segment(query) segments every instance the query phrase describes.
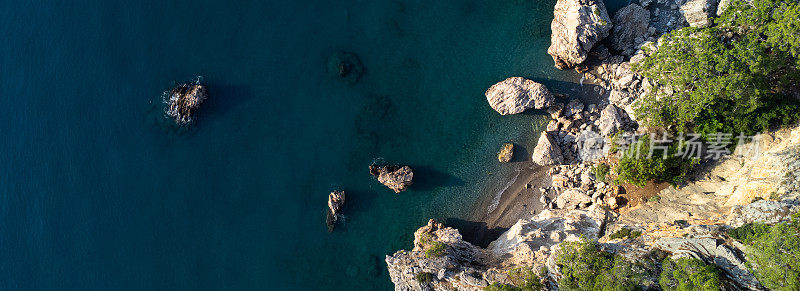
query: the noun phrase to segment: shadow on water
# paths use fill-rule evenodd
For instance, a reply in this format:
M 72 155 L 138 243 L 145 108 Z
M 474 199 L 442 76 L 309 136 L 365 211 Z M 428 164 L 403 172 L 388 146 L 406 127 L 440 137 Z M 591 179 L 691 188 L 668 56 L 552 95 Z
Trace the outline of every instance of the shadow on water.
M 251 87 L 243 85 L 221 84 L 217 84 L 209 82 L 207 84 L 209 92 L 209 96 L 198 112 L 198 122 L 205 118 L 213 118 L 218 115 L 227 114 L 240 104 L 254 97 L 253 91 Z
M 449 218 L 445 220 L 445 225 L 453 227 L 459 230 L 464 240 L 480 247 L 485 248 L 493 241 L 500 237 L 508 228 L 504 228 L 498 227 L 489 229 L 485 222 L 479 222 L 471 221 L 455 218 Z
M 414 173 L 414 181 L 411 187 L 414 191 L 429 191 L 441 187 L 461 186 L 465 184 L 465 181 L 451 174 L 441 171 L 429 166 L 415 165 L 410 165 Z

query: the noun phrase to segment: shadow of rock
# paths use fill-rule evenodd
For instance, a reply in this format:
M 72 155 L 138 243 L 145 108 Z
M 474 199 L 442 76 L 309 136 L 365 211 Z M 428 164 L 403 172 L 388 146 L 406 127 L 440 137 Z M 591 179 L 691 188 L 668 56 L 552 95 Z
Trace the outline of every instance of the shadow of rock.
M 441 187 L 461 186 L 465 184 L 465 181 L 451 174 L 441 171 L 429 166 L 414 165 L 410 165 L 414 173 L 413 185 L 409 188 L 416 191 L 429 191 Z
M 226 114 L 233 111 L 233 109 L 248 100 L 254 97 L 253 89 L 248 86 L 227 84 L 219 84 L 211 82 L 207 82 L 209 93 L 209 97 L 200 108 L 198 114 L 198 119 L 208 118 L 212 118 L 217 115 Z
M 464 240 L 480 247 L 485 248 L 493 241 L 500 237 L 509 228 L 504 228 L 498 227 L 489 229 L 485 222 L 477 222 L 454 218 L 449 218 L 445 220 L 445 225 L 453 227 L 459 230 Z

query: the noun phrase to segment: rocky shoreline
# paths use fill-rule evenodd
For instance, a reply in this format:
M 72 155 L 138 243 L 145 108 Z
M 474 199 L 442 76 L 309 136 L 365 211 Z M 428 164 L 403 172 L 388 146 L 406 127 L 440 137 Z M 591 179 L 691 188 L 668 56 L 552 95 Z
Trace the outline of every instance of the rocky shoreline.
M 500 227 L 508 229 L 484 249 L 464 240 L 459 231 L 432 220 L 415 232 L 414 249 L 385 256 L 395 290 L 480 290 L 494 283 L 514 285 L 516 280 L 510 274 L 521 268 L 529 268 L 543 275 L 541 282 L 549 290 L 557 290 L 561 272 L 555 262 L 562 242 L 574 241 L 581 237 L 599 240 L 603 249 L 633 261 L 641 260 L 654 250 L 664 251 L 674 258 L 695 257 L 714 264 L 722 270 L 726 288 L 756 290 L 764 289 L 746 267 L 741 244 L 730 238 L 725 230 L 751 222 L 779 222 L 800 208 L 798 180 L 783 174 L 795 171 L 800 167 L 800 126 L 769 133 L 766 139 L 750 142 L 765 150 L 763 157 L 730 156 L 716 164 L 709 164 L 703 174 L 682 187 L 656 185 L 639 194 L 625 185 L 613 185 L 598 178 L 591 170 L 601 163 L 615 163 L 608 150 L 612 137 L 619 132 L 641 133 L 648 129 L 639 127 L 633 108 L 638 97 L 658 86 L 635 73 L 630 66 L 645 59 L 647 48 L 658 49 L 658 36 L 675 29 L 706 26 L 725 9 L 727 1 L 701 0 L 643 0 L 620 9 L 613 17 L 609 16 L 601 0 L 558 0 L 554 10 L 550 53 L 556 67 L 562 69 L 575 68 L 582 76 L 581 82 L 593 85 L 600 102 L 586 105 L 578 99 L 558 100 L 544 85 L 518 77 L 507 78 L 486 90 L 488 104 L 501 115 L 516 114 L 531 109 L 547 110 L 552 119 L 540 136 L 529 162 L 520 168 L 506 190 L 476 205 L 476 216 L 490 228 Z M 639 232 L 642 236 L 615 238 L 610 235 L 623 230 Z M 443 249 L 440 255 L 430 256 L 430 249 Z

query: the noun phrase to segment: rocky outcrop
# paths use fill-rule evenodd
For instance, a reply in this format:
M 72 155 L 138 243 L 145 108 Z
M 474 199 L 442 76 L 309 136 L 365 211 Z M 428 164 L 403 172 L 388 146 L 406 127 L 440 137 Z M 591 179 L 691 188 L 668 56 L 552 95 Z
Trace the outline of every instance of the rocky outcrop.
M 498 154 L 498 161 L 502 163 L 506 163 L 510 162 L 513 157 L 514 144 L 510 143 L 505 143 Z
M 680 6 L 680 10 L 684 17 L 691 27 L 703 27 L 708 26 L 711 22 L 711 18 L 717 14 L 717 5 L 720 0 L 687 0 L 684 4 Z
M 732 208 L 728 218 L 727 224 L 732 227 L 738 227 L 748 223 L 758 222 L 763 223 L 772 224 L 788 220 L 792 214 L 800 210 L 800 203 L 796 200 L 775 201 L 765 200 L 761 200 L 745 205 L 737 205 Z
M 582 63 L 587 57 L 589 52 L 595 44 L 607 36 L 612 28 L 612 23 L 602 0 L 558 0 L 554 9 L 554 19 L 551 24 L 551 44 L 547 51 L 553 58 L 556 67 L 560 69 L 570 68 Z
M 164 101 L 166 105 L 165 114 L 172 119 L 179 125 L 183 125 L 191 123 L 197 110 L 202 102 L 208 98 L 208 91 L 206 86 L 201 84 L 199 79 L 196 81 L 191 83 L 187 83 L 179 85 L 164 94 Z
M 560 209 L 568 209 L 585 208 L 589 206 L 592 202 L 592 198 L 584 192 L 578 189 L 568 189 L 559 195 L 556 199 L 556 206 Z
M 709 236 L 704 237 L 690 238 L 662 238 L 655 242 L 655 246 L 660 249 L 672 253 L 672 258 L 691 257 L 703 260 L 717 265 L 722 269 L 727 277 L 737 283 L 739 286 L 749 290 L 763 290 L 757 279 L 750 273 L 745 265 L 744 260 L 723 243 L 723 241 Z
M 624 7 L 617 12 L 614 17 L 614 26 L 611 41 L 611 47 L 616 50 L 621 51 L 629 51 L 634 49 L 636 45 L 645 41 L 647 36 L 650 15 L 649 11 L 636 4 L 631 4 Z
M 517 114 L 531 108 L 539 109 L 543 109 L 552 105 L 555 99 L 552 93 L 543 85 L 539 83 L 519 77 L 511 77 L 493 85 L 485 93 L 487 100 L 492 108 L 502 115 Z
M 327 68 L 328 74 L 349 84 L 354 84 L 358 82 L 366 70 L 360 59 L 356 54 L 347 52 L 333 52 L 327 59 Z
M 334 191 L 329 194 L 328 199 L 328 209 L 326 221 L 327 226 L 329 232 L 332 232 L 339 221 L 342 215 L 341 210 L 345 201 L 345 191 Z
M 598 125 L 600 132 L 603 136 L 610 136 L 623 129 L 623 119 L 621 115 L 620 110 L 613 104 L 607 106 L 601 113 L 600 117 L 598 121 Z
M 546 132 L 542 132 L 537 144 L 534 150 L 532 157 L 532 161 L 540 165 L 548 165 L 561 164 L 564 160 L 562 155 L 561 150 L 550 135 L 550 134 Z
M 376 177 L 378 181 L 391 189 L 396 193 L 399 193 L 406 190 L 410 186 L 412 185 L 413 175 L 412 169 L 408 166 L 382 165 L 383 166 L 371 165 L 369 168 L 371 174 Z

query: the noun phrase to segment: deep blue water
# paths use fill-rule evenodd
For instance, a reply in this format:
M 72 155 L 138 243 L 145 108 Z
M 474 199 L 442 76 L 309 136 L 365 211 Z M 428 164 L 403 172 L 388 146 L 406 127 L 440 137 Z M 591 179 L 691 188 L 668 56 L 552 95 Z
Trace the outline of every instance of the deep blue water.
M 431 218 L 464 218 L 481 194 L 496 186 L 490 173 L 503 173 L 494 156 L 502 142 L 513 141 L 523 146 L 535 144 L 530 135 L 540 130 L 543 119 L 541 112 L 500 118 L 486 103 L 483 93 L 491 84 L 513 75 L 526 76 L 568 94 L 575 87 L 573 73 L 554 70 L 547 52 L 554 1 L 94 1 L 11 1 L 0 1 L 0 167 L 0 289 L 107 289 L 268 290 L 322 289 L 361 290 L 391 288 L 383 256 L 411 246 L 412 231 Z M 199 74 L 212 94 L 191 129 L 177 132 L 162 117 L 159 95 L 177 82 L 188 81 Z M 370 177 L 366 168 L 377 157 L 415 167 L 417 182 L 411 190 L 396 195 Z M 325 57 L 338 49 L 357 53 L 368 71 L 356 85 L 347 85 L 325 74 Z M 346 224 L 329 234 L 324 223 L 326 196 L 333 189 L 347 190 Z

